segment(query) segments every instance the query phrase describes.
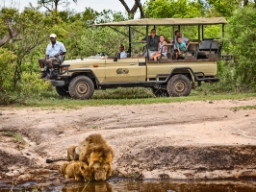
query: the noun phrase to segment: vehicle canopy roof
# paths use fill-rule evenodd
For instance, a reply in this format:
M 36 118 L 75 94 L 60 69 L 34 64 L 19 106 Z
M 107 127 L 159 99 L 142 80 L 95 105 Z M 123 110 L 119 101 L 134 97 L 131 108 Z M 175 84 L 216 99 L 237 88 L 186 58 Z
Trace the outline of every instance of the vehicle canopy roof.
M 93 26 L 138 26 L 157 25 L 202 25 L 221 24 L 225 24 L 228 22 L 222 17 L 214 17 L 210 18 L 149 18 L 139 19 L 129 20 L 117 22 L 104 23 L 96 24 L 91 25 Z

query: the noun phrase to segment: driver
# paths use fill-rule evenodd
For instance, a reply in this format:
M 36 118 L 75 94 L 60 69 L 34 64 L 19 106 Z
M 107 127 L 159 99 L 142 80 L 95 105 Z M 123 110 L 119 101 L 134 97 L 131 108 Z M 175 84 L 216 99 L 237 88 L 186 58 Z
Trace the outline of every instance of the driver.
M 43 58 L 39 59 L 39 65 L 41 69 L 41 78 L 45 78 L 47 75 L 46 69 L 45 68 L 45 64 L 49 69 L 50 73 L 50 77 L 51 77 L 55 76 L 52 64 L 52 62 L 55 62 L 61 64 L 62 58 L 65 55 L 66 51 L 64 44 L 58 41 L 56 41 L 57 37 L 56 34 L 51 34 L 50 37 L 50 41 L 51 41 L 48 45 L 46 49 L 46 54 L 45 58 Z
M 120 59 L 125 58 L 127 58 L 127 54 L 124 50 L 124 47 L 122 43 L 121 45 L 120 43 L 119 48 Z

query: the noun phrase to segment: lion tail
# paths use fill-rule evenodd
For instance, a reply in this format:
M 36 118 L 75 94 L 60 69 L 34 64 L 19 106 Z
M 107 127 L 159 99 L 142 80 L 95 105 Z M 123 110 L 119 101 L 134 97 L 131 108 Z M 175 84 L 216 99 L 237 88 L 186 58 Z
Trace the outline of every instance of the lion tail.
M 46 163 L 51 163 L 59 161 L 68 161 L 68 159 L 66 158 L 61 158 L 57 159 L 46 159 Z

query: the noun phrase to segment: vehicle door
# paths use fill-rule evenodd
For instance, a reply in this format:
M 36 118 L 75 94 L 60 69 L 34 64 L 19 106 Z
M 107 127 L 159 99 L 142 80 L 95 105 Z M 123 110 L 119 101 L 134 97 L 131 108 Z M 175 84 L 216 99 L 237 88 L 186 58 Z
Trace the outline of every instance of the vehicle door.
M 126 83 L 133 82 L 145 81 L 146 73 L 146 66 L 139 63 L 139 59 L 137 58 L 126 58 L 124 59 L 119 59 L 116 61 L 115 61 L 112 59 L 107 59 L 106 62 L 106 66 L 105 70 L 106 74 L 106 82 L 121 83 L 128 82 Z

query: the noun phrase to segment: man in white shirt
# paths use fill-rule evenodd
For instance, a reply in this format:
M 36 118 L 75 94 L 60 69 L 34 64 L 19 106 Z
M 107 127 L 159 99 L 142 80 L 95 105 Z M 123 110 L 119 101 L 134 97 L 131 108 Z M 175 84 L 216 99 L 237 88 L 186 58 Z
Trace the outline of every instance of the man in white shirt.
M 66 51 L 64 44 L 60 42 L 56 41 L 57 37 L 55 34 L 51 34 L 50 37 L 50 41 L 51 41 L 48 45 L 46 49 L 46 55 L 44 59 L 39 59 L 39 65 L 41 69 L 41 78 L 45 78 L 47 75 L 46 69 L 45 68 L 45 64 L 49 69 L 50 73 L 50 77 L 52 77 L 55 75 L 53 69 L 52 62 L 58 63 L 61 64 L 62 58 L 65 55 Z
M 123 44 L 120 44 L 119 49 L 120 59 L 125 58 L 127 58 L 127 54 L 124 50 L 124 48 Z

